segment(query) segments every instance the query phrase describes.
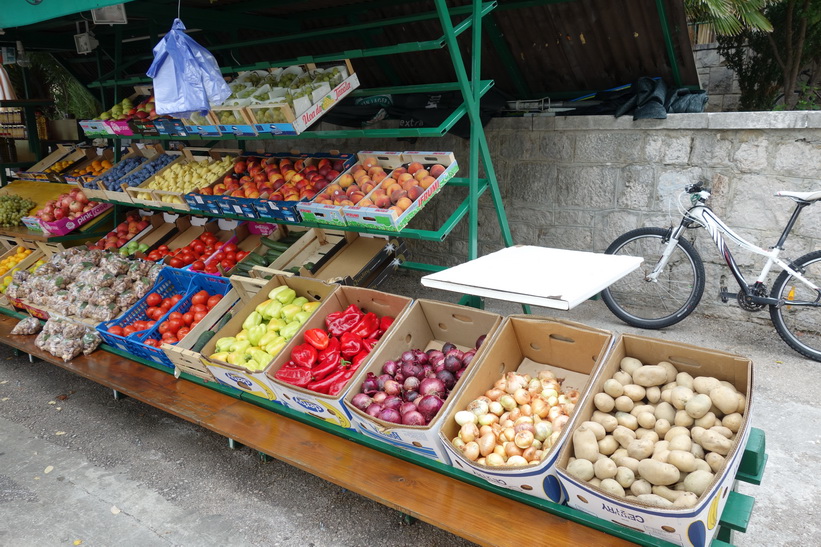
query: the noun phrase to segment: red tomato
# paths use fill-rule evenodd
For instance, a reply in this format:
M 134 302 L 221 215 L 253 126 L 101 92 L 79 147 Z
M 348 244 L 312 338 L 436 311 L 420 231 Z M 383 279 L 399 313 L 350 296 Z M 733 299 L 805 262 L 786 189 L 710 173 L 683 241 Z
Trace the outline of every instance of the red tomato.
M 223 251 L 227 253 L 229 252 L 234 253 L 238 250 L 236 244 L 232 243 L 226 243 L 222 248 Z
M 147 259 L 151 261 L 157 261 L 161 258 L 161 254 L 156 250 L 149 252 L 147 256 Z
M 218 262 L 223 260 L 225 257 L 224 253 L 221 251 L 219 251 L 213 254 L 213 259 Z
M 198 323 L 199 322 L 207 315 L 207 311 L 199 311 L 194 313 L 194 324 Z
M 184 296 L 180 294 L 176 294 L 172 296 L 171 299 L 172 304 L 175 304 L 179 302 L 183 297 Z
M 123 336 L 127 336 L 136 332 L 136 329 L 132 326 L 130 325 L 123 328 Z
M 168 319 L 171 320 L 182 320 L 183 316 L 183 314 L 175 311 L 175 312 L 170 313 Z
M 190 331 L 190 327 L 184 326 L 178 330 L 177 335 L 178 340 L 182 340 Z
M 121 326 L 113 325 L 108 328 L 108 332 L 115 335 L 122 336 L 123 336 L 123 329 Z
M 174 268 L 181 268 L 185 265 L 181 258 L 175 257 L 174 257 L 169 260 L 169 265 Z
M 151 328 L 155 326 L 156 322 L 157 321 L 151 320 L 153 321 L 147 321 L 146 324 L 146 328 Z
M 158 328 L 158 332 L 161 334 L 165 334 L 165 333 L 169 332 L 169 325 L 168 321 L 163 321 L 165 322 L 160 323 Z
M 166 298 L 161 302 L 160 307 L 163 313 L 166 313 L 173 305 L 173 303 L 170 298 Z
M 201 242 L 197 242 L 193 244 L 192 245 L 192 251 L 197 255 L 202 255 L 204 252 L 206 246 Z
M 236 258 L 237 262 L 238 262 L 244 259 L 249 253 L 248 251 L 238 250 L 236 253 Z
M 152 320 L 157 320 L 164 313 L 160 307 L 148 307 L 145 313 L 147 317 Z
M 222 297 L 222 295 L 216 294 L 218 295 L 213 295 L 208 298 L 206 305 L 209 310 L 211 309 L 219 303 Z
M 235 262 L 227 259 L 225 259 L 220 262 L 220 265 L 225 272 L 226 270 L 226 272 L 230 270 L 235 266 Z
M 195 260 L 191 265 L 191 269 L 195 271 L 204 271 L 205 269 L 205 265 L 204 261 L 200 260 Z
M 157 250 L 161 252 L 167 252 L 170 250 L 168 246 L 164 244 L 158 247 Z
M 202 290 L 197 293 L 193 295 L 191 300 L 192 304 L 206 304 L 208 299 L 209 295 L 205 290 Z
M 155 293 L 150 293 L 146 298 L 146 303 L 150 306 L 157 306 L 162 301 L 162 297 L 159 293 L 153 292 Z
M 213 246 L 207 245 L 204 250 L 203 256 L 209 256 L 214 253 L 214 248 Z
M 145 322 L 141 320 L 137 320 L 139 321 L 134 321 L 131 326 L 136 330 L 134 331 L 141 331 L 146 329 L 145 324 Z
M 206 273 L 210 273 L 213 274 L 218 273 L 218 268 L 217 270 L 216 262 L 206 265 L 205 270 Z
M 190 311 L 196 314 L 198 312 L 207 312 L 207 308 L 206 305 L 202 304 L 193 304 L 190 309 Z
M 235 264 L 237 260 L 236 253 L 231 251 L 226 251 L 224 254 L 224 260 L 228 260 L 234 262 Z
M 171 332 L 167 332 L 162 335 L 162 342 L 170 344 L 175 344 L 179 341 L 178 340 L 175 334 Z
M 161 343 L 157 340 L 152 338 L 146 338 L 143 343 L 146 345 L 154 347 L 159 347 Z
M 180 317 L 180 319 L 170 319 L 167 321 L 168 325 L 168 332 L 174 333 L 176 334 L 179 329 L 184 325 L 183 321 Z
M 191 252 L 190 251 L 186 251 L 181 254 L 180 257 L 184 265 L 186 265 L 186 266 L 191 264 L 196 260 L 196 256 Z
M 185 324 L 190 326 L 194 319 L 194 313 L 190 311 L 184 314 L 183 314 L 182 318 L 185 323 Z

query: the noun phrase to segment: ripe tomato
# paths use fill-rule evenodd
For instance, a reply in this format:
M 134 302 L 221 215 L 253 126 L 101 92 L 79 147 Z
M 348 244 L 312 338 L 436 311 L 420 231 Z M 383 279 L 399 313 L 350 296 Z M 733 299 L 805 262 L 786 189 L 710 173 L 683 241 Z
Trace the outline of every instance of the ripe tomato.
M 201 242 L 198 241 L 193 244 L 192 245 L 192 250 L 196 255 L 201 256 L 204 252 L 206 246 Z
M 181 318 L 177 319 L 170 319 L 167 321 L 168 325 L 168 332 L 174 333 L 176 334 L 177 332 L 184 324 Z
M 236 253 L 236 261 L 239 262 L 243 260 L 249 253 L 248 251 L 238 250 Z
M 175 304 L 179 302 L 183 297 L 184 296 L 180 294 L 176 294 L 172 296 L 171 299 L 172 304 Z
M 204 243 L 207 245 L 214 245 L 214 244 L 217 240 L 216 236 L 215 236 L 210 232 L 204 232 L 200 237 L 199 239 Z
M 219 303 L 222 298 L 222 295 L 216 294 L 218 295 L 213 295 L 208 298 L 206 305 L 209 310 L 211 309 Z
M 168 319 L 171 320 L 182 320 L 183 316 L 183 314 L 175 311 L 175 312 L 170 313 Z
M 217 252 L 213 254 L 213 259 L 218 262 L 223 260 L 225 257 L 224 252 L 220 251 Z
M 146 329 L 145 324 L 145 322 L 141 320 L 136 320 L 138 321 L 134 321 L 131 325 L 135 330 L 136 331 L 141 331 Z
M 224 259 L 236 263 L 237 260 L 236 253 L 232 251 L 225 251 L 224 254 Z
M 181 268 L 185 265 L 180 257 L 174 257 L 169 260 L 169 265 L 174 268 Z
M 157 250 L 161 252 L 169 252 L 170 250 L 168 246 L 164 244 L 158 247 Z
M 190 326 L 194 319 L 194 313 L 190 311 L 184 314 L 183 314 L 182 318 L 185 323 L 185 324 Z
M 229 271 L 235 266 L 235 262 L 227 259 L 225 259 L 220 262 L 220 265 L 224 271 L 228 272 Z
M 161 257 L 161 255 L 159 251 L 155 250 L 150 252 L 149 252 L 147 256 L 147 259 L 151 261 L 158 261 Z
M 204 271 L 205 269 L 205 265 L 204 261 L 200 260 L 195 260 L 191 265 L 191 269 L 194 271 Z
M 209 295 L 206 290 L 202 290 L 197 293 L 193 295 L 191 300 L 192 304 L 206 304 L 208 299 Z
M 161 310 L 162 309 L 163 313 L 167 312 L 173 305 L 171 298 L 164 298 L 160 305 Z
M 147 317 L 152 320 L 156 320 L 163 315 L 163 310 L 159 307 L 148 307 L 145 313 Z
M 168 321 L 163 321 L 165 322 L 160 323 L 158 328 L 158 332 L 161 334 L 165 334 L 165 333 L 169 332 L 169 325 Z
M 127 336 L 136 332 L 136 329 L 132 326 L 130 325 L 123 328 L 123 336 Z
M 190 251 L 186 251 L 181 254 L 180 257 L 184 265 L 186 265 L 186 266 L 191 264 L 196 260 L 196 256 Z
M 193 304 L 190 309 L 190 311 L 196 314 L 198 312 L 207 312 L 207 308 L 205 304 Z
M 184 326 L 178 330 L 177 335 L 178 340 L 182 340 L 190 331 L 190 327 Z
M 177 336 L 173 333 L 171 332 L 167 332 L 162 335 L 162 342 L 170 344 L 174 344 L 178 342 Z
M 151 338 L 147 338 L 142 342 L 146 345 L 154 347 L 160 347 L 160 343 L 158 340 Z
M 115 335 L 122 336 L 124 335 L 123 332 L 124 329 L 120 326 L 116 325 L 113 325 L 108 328 L 108 332 Z
M 156 323 L 157 322 L 153 320 L 151 321 L 147 321 L 146 324 L 146 328 L 149 329 L 153 327 Z
M 150 293 L 146 298 L 146 302 L 148 306 L 156 306 L 162 301 L 162 297 L 159 293 L 153 292 L 155 293 Z
M 238 250 L 236 244 L 232 243 L 226 243 L 222 248 L 223 251 L 227 253 L 230 252 L 234 253 Z
M 206 265 L 205 270 L 206 273 L 214 274 L 218 273 L 216 262 L 214 262 Z
M 194 323 L 198 323 L 199 322 L 207 315 L 207 311 L 199 311 L 194 313 Z

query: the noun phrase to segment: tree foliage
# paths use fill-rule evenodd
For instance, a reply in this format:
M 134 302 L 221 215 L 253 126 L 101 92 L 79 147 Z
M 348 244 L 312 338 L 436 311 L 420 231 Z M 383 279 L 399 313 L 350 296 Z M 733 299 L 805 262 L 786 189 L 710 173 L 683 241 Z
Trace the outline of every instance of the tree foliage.
M 685 8 L 688 19 L 693 22 L 711 26 L 718 36 L 736 36 L 749 29 L 753 29 L 768 32 L 772 30 L 772 26 L 767 18 L 763 13 L 765 7 L 780 0 L 685 0 Z

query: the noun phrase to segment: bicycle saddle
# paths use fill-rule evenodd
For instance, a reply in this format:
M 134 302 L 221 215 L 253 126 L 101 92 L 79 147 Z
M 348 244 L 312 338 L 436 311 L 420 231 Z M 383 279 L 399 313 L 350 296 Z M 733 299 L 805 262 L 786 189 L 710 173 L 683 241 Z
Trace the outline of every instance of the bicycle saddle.
M 821 191 L 805 192 L 781 191 L 777 191 L 774 195 L 781 197 L 789 197 L 795 200 L 810 202 L 815 201 L 821 199 Z

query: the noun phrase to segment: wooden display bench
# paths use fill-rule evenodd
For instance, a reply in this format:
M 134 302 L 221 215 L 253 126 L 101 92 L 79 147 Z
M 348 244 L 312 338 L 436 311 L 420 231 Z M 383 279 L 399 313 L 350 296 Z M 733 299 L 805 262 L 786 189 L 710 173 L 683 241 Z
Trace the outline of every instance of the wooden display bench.
M 533 529 L 546 534 L 552 545 L 626 545 L 633 544 L 665 546 L 669 543 L 563 506 L 494 486 L 449 466 L 423 458 L 239 391 L 183 374 L 182 380 L 107 346 L 89 356 L 81 356 L 67 363 L 35 347 L 34 336 L 18 336 L 8 334 L 23 314 L 0 308 L 0 338 L 4 344 L 55 365 L 114 390 L 115 396 L 123 394 L 227 437 L 230 444 L 239 443 L 399 511 L 412 519 L 419 519 L 480 545 L 526 545 L 533 542 Z M 754 498 L 733 492 L 719 523 L 720 529 L 712 547 L 727 546 L 733 531 L 746 531 Z M 759 485 L 766 461 L 764 433 L 753 428 L 737 477 L 740 480 Z M 490 514 L 505 518 L 486 518 Z M 322 450 L 310 449 L 322 445 Z

